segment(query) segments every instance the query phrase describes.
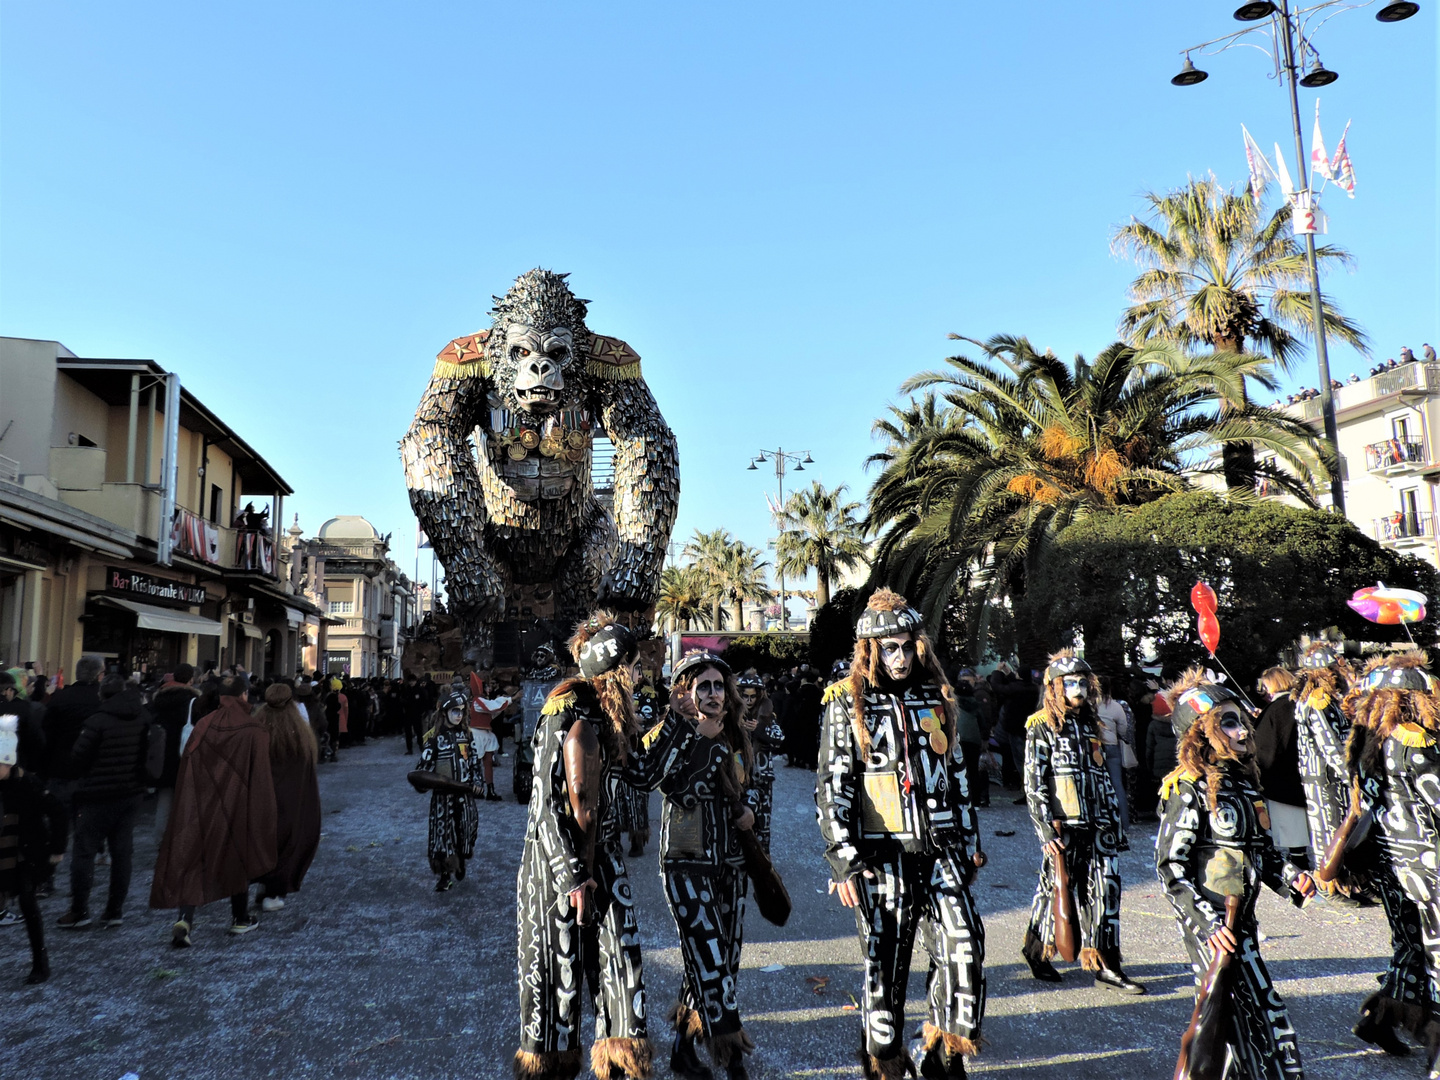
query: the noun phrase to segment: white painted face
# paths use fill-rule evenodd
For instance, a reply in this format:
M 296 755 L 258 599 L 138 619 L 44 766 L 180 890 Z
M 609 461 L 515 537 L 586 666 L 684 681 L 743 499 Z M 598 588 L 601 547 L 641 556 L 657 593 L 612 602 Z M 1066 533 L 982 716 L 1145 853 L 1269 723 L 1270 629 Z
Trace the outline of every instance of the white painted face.
M 1227 702 L 1220 707 L 1219 726 L 1221 732 L 1225 737 L 1232 751 L 1238 756 L 1244 757 L 1250 753 L 1249 728 L 1236 705 Z
M 454 727 L 459 727 L 464 724 L 466 717 L 466 709 L 462 706 L 456 706 L 448 709 L 446 713 L 446 721 L 449 726 Z
M 880 638 L 879 645 L 881 661 L 889 678 L 896 681 L 901 681 L 909 677 L 918 654 L 913 631 Z
M 1067 703 L 1072 706 L 1078 706 L 1084 703 L 1089 695 L 1089 682 L 1087 676 L 1081 674 L 1065 675 L 1062 680 L 1063 690 Z
M 725 686 L 723 674 L 716 667 L 710 666 L 703 669 L 698 675 L 692 689 L 692 699 L 700 715 L 712 719 L 717 718 L 723 715 L 725 704 Z

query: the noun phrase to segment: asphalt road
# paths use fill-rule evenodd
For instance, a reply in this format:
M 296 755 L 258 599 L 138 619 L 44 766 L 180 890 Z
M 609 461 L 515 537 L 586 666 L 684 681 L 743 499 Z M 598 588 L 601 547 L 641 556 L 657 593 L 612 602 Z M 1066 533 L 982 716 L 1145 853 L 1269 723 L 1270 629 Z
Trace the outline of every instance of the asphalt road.
M 512 802 L 481 804 L 480 856 L 454 891 L 436 895 L 424 856 L 426 799 L 408 788 L 403 743 L 392 737 L 343 753 L 339 763 L 320 768 L 325 826 L 320 851 L 303 890 L 246 937 L 228 936 L 228 904 L 202 910 L 190 951 L 168 947 L 174 913 L 146 911 L 155 846 L 148 805 L 137 833 L 136 873 L 123 927 L 63 933 L 52 925 L 67 906 L 62 892 L 44 904 L 54 977 L 44 987 L 22 987 L 29 961 L 21 928 L 6 930 L 0 957 L 4 1077 L 82 1080 L 281 1077 L 390 1078 L 506 1078 L 517 1040 L 514 880 L 525 828 L 525 809 Z M 974 886 L 987 931 L 988 1000 L 984 1053 L 970 1063 L 973 1076 L 1168 1078 L 1192 1004 L 1191 982 L 1172 915 L 1154 877 L 1149 831 L 1123 859 L 1122 943 L 1128 972 L 1151 987 L 1146 997 L 1122 998 L 1096 988 L 1072 965 L 1059 988 L 1035 983 L 1018 953 L 1039 855 L 1024 809 L 999 791 L 980 819 L 990 862 Z M 789 927 L 777 930 L 749 910 L 741 998 L 747 1026 L 758 1048 L 750 1068 L 754 1077 L 853 1077 L 859 1022 L 850 997 L 860 986 L 859 950 L 851 916 L 827 893 L 809 774 L 781 767 L 775 791 L 775 856 L 796 905 Z M 1270 893 L 1260 902 L 1265 956 L 1290 1007 L 1309 1077 L 1377 1080 L 1424 1075 L 1419 1057 L 1396 1061 L 1366 1050 L 1350 1033 L 1357 1004 L 1375 985 L 1389 942 L 1382 913 L 1313 903 L 1303 912 Z M 681 968 L 675 931 L 662 897 L 654 846 L 630 865 L 639 907 L 651 1016 L 663 1017 L 676 993 Z M 925 955 L 917 944 L 909 1012 L 917 1028 L 923 1016 Z M 107 872 L 99 869 L 95 892 L 102 907 Z M 509 768 L 500 768 L 496 786 L 509 791 Z M 656 1076 L 669 1075 L 661 1053 Z

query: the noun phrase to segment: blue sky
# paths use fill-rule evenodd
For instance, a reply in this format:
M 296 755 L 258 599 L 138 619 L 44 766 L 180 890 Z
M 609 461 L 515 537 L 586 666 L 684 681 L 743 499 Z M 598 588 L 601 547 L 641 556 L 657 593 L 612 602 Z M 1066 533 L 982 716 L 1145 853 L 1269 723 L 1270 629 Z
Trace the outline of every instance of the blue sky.
M 683 498 L 676 536 L 721 526 L 760 546 L 771 533 L 764 499 L 774 474 L 744 469 L 755 450 L 782 445 L 815 455 L 804 476 L 864 493 L 870 428 L 906 377 L 944 359 L 948 334 L 1022 333 L 1063 355 L 1096 352 L 1111 340 L 1133 268 L 1109 252 L 1109 230 L 1142 209 L 1138 196 L 1213 170 L 1224 183 L 1243 183 L 1242 121 L 1265 148 L 1290 144 L 1288 105 L 1264 55 L 1244 48 L 1199 61 L 1212 78 L 1196 89 L 1170 87 L 1184 47 L 1235 29 L 1228 2 L 836 3 L 89 4 L 8 0 L 0 7 L 0 334 L 58 339 L 82 355 L 156 358 L 261 450 L 298 491 L 290 503 L 308 532 L 334 513 L 360 513 L 396 536 L 396 557 L 408 565 L 413 530 L 396 449 L 440 347 L 487 324 L 490 296 L 532 265 L 570 271 L 596 331 L 624 337 L 643 357 L 650 385 L 681 441 Z M 1320 93 L 1330 150 L 1348 118 L 1358 197 L 1325 196 L 1333 240 L 1352 250 L 1357 269 L 1330 277 L 1326 289 L 1372 333 L 1378 359 L 1440 339 L 1440 235 L 1437 231 L 1437 4 L 1406 23 L 1383 27 L 1365 10 L 1335 18 L 1316 41 L 1340 81 Z M 1337 346 L 1331 366 L 1340 377 L 1369 363 Z M 1308 359 L 1293 381 L 1316 382 Z

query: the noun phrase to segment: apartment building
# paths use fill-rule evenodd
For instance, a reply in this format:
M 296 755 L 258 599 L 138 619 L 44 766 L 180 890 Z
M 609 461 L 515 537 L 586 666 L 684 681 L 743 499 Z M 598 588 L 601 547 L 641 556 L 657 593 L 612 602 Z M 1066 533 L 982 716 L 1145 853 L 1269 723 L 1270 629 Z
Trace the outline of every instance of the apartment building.
M 290 485 L 240 435 L 154 360 L 82 358 L 56 341 L 0 338 L 0 667 L 32 663 L 40 673 L 71 672 L 80 655 L 92 655 L 126 672 L 164 671 L 184 660 L 202 669 L 239 664 L 256 674 L 297 672 L 306 635 L 324 636 L 320 607 L 296 591 L 277 556 L 276 529 Z

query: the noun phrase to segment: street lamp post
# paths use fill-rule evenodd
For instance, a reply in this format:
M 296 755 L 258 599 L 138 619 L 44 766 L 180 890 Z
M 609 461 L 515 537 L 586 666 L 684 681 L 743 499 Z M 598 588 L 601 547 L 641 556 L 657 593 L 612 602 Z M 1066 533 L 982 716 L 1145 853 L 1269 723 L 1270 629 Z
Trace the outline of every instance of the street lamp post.
M 1333 83 L 1340 76 L 1324 67 L 1309 30 L 1312 21 L 1316 30 L 1340 10 L 1373 6 L 1378 0 L 1355 4 L 1347 0 L 1330 0 L 1305 8 L 1291 8 L 1289 0 L 1272 3 L 1265 0 L 1253 0 L 1234 10 L 1234 18 L 1245 23 L 1268 20 L 1274 52 L 1243 39 L 1264 31 L 1254 26 L 1183 50 L 1184 67 L 1171 81 L 1176 86 L 1193 86 L 1205 81 L 1209 74 L 1194 67 L 1190 53 L 1215 54 L 1244 43 L 1269 54 L 1276 65 L 1275 77 L 1287 80 L 1297 165 L 1304 187 L 1293 195 L 1304 194 L 1307 208 L 1314 205 L 1309 162 L 1304 150 L 1297 86 L 1318 87 Z M 1334 402 L 1328 358 L 1313 228 L 1303 232 L 1307 265 L 1325 437 L 1337 465 L 1331 481 L 1332 505 L 1342 516 L 1346 513 Z M 1383 23 L 1401 22 L 1419 12 L 1419 5 L 1408 0 L 1390 0 L 1375 15 Z M 1299 74 L 1308 54 L 1312 61 L 1309 73 Z
M 749 463 L 747 470 L 757 470 L 759 462 L 773 462 L 777 482 L 778 500 L 774 508 L 777 514 L 784 509 L 784 479 L 787 469 L 792 465 L 795 472 L 804 471 L 805 464 L 813 464 L 813 459 L 809 452 L 785 452 L 782 447 L 774 450 L 762 450 Z M 780 597 L 781 631 L 788 629 L 788 610 L 786 604 L 786 590 L 784 573 L 780 566 L 777 545 L 777 557 L 776 566 Z

